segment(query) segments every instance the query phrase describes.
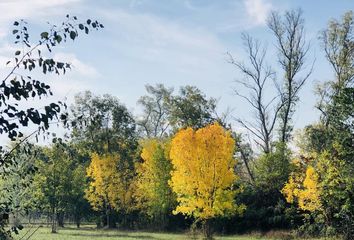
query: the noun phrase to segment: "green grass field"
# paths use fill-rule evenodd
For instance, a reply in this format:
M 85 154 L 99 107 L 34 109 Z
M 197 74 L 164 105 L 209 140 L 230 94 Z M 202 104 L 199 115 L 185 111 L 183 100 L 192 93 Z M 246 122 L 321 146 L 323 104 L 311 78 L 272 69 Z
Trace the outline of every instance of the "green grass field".
M 50 233 L 50 229 L 46 227 L 41 227 L 34 233 L 30 239 L 37 240 L 82 240 L 86 239 L 99 240 L 107 239 L 112 240 L 124 240 L 141 239 L 162 240 L 166 239 L 177 240 L 190 239 L 191 235 L 180 233 L 181 234 L 167 233 L 138 232 L 129 231 L 109 230 L 100 230 L 89 228 L 84 228 L 80 229 L 70 228 L 59 229 L 58 233 L 54 234 Z M 245 236 L 230 236 L 226 237 L 216 236 L 216 239 L 235 240 L 248 240 L 261 239 L 259 238 L 253 238 Z M 28 228 L 22 230 L 19 235 L 14 238 L 16 239 L 26 239 L 36 228 L 28 229 Z
M 41 227 L 37 229 L 37 225 L 36 227 L 27 227 L 21 231 L 19 235 L 15 236 L 15 240 L 26 240 L 33 232 L 33 235 L 28 239 L 38 240 L 92 240 L 132 240 L 136 239 L 159 240 L 166 240 L 164 239 L 179 240 L 192 239 L 192 236 L 187 233 L 184 234 L 182 233 L 177 234 L 173 233 L 157 233 L 137 231 L 138 232 L 130 231 L 108 230 L 98 230 L 94 228 L 90 227 L 85 227 L 78 229 L 71 227 L 58 229 L 58 233 L 54 234 L 50 233 L 50 228 L 46 227 Z M 215 239 L 236 240 L 249 240 L 272 239 L 289 239 L 287 238 L 272 238 L 257 236 L 246 236 L 215 236 Z M 200 235 L 198 239 L 203 239 Z
M 80 229 L 70 228 L 59 229 L 58 233 L 54 234 L 50 233 L 50 229 L 46 227 L 41 227 L 34 233 L 30 239 L 37 240 L 82 240 L 86 239 L 99 240 L 107 239 L 112 240 L 127 240 L 138 239 L 165 240 L 163 239 L 179 240 L 190 239 L 191 235 L 180 233 L 181 234 L 167 233 L 138 232 L 129 231 L 109 230 L 100 230 L 89 228 L 84 228 Z M 226 237 L 216 236 L 216 239 L 235 240 L 250 240 L 261 239 L 259 238 L 253 238 L 245 236 L 230 236 Z M 26 239 L 36 228 L 32 228 L 29 232 L 29 228 L 22 230 L 19 235 L 14 238 L 17 239 Z

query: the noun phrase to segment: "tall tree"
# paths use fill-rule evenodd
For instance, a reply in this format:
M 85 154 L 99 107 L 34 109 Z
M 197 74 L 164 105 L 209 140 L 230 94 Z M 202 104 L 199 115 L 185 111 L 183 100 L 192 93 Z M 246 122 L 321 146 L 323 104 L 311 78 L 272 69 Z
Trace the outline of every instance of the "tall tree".
M 155 139 L 148 139 L 143 141 L 142 145 L 143 149 L 141 154 L 142 162 L 138 164 L 136 170 L 137 174 L 135 184 L 136 188 L 135 193 L 139 208 L 145 212 L 154 222 L 154 224 L 158 223 L 157 228 L 162 229 L 167 226 L 168 222 L 167 222 L 169 214 L 170 214 L 175 206 L 176 199 L 168 183 L 171 178 L 172 163 L 169 157 L 170 144 L 168 142 Z
M 281 95 L 283 105 L 279 114 L 280 120 L 280 141 L 283 143 L 287 143 L 290 139 L 290 135 L 292 131 L 291 119 L 295 110 L 295 106 L 298 101 L 299 92 L 312 72 L 312 68 L 306 71 L 302 77 L 300 72 L 304 72 L 307 54 L 308 54 L 309 46 L 306 41 L 305 34 L 304 20 L 302 11 L 299 9 L 285 12 L 284 16 L 281 16 L 278 12 L 273 12 L 268 19 L 268 26 L 273 33 L 276 40 L 276 44 L 278 51 L 278 61 L 284 73 L 284 79 L 283 84 L 278 86 L 279 91 Z
M 320 177 L 319 178 L 322 189 L 320 196 L 322 207 L 318 212 L 313 213 L 315 217 L 321 216 L 319 214 L 325 215 L 325 222 L 315 222 L 322 225 L 322 229 L 330 231 L 333 234 L 340 234 L 346 239 L 352 239 L 354 235 L 353 227 L 354 223 L 354 187 L 352 175 L 354 171 L 354 165 L 353 161 L 354 155 L 353 145 L 354 141 L 354 103 L 354 90 L 353 86 L 354 78 L 354 46 L 353 33 L 354 25 L 352 12 L 347 12 L 341 20 L 331 20 L 326 30 L 322 31 L 320 36 L 326 57 L 333 69 L 334 73 L 334 80 L 325 83 L 319 90 L 320 100 L 317 107 L 322 113 L 321 118 L 319 123 L 308 126 L 305 130 L 302 139 L 302 143 L 303 151 L 305 156 L 312 156 L 315 168 Z M 321 218 L 314 218 L 317 220 Z
M 66 122 L 67 117 L 62 110 L 66 105 L 60 102 L 48 104 L 41 108 L 37 108 L 33 106 L 27 108 L 20 105 L 25 100 L 45 97 L 52 94 L 50 86 L 43 81 L 35 79 L 29 72 L 39 68 L 44 74 L 52 73 L 63 74 L 72 66 L 68 63 L 57 61 L 49 56 L 45 56 L 47 52 L 52 52 L 57 46 L 70 39 L 75 40 L 81 31 L 88 34 L 91 29 L 98 29 L 103 28 L 103 25 L 97 21 L 93 21 L 89 19 L 85 23 L 80 23 L 75 16 L 71 16 L 67 15 L 65 21 L 57 25 L 51 25 L 48 31 L 44 31 L 40 34 L 39 39 L 34 42 L 30 41 L 30 35 L 27 24 L 24 20 L 14 22 L 12 33 L 16 39 L 14 43 L 18 45 L 18 49 L 14 53 L 14 58 L 6 63 L 10 66 L 9 72 L 4 75 L 0 88 L 1 92 L 0 97 L 0 134 L 6 134 L 10 140 L 23 137 L 23 129 L 31 125 L 38 126 L 38 130 L 20 140 L 13 148 L 9 149 L 1 148 L 0 155 L 1 175 L 5 174 L 5 168 L 14 162 L 12 153 L 24 142 L 33 135 L 37 136 L 48 129 L 51 121 L 61 121 Z M 8 238 L 10 233 L 4 229 L 5 219 L 3 216 L 0 220 L 0 238 Z M 0 210 L 2 215 L 7 208 L 7 205 L 1 205 Z
M 241 190 L 234 186 L 237 177 L 234 171 L 236 161 L 233 157 L 235 144 L 230 132 L 226 131 L 218 124 L 212 124 L 198 130 L 194 130 L 191 128 L 184 129 L 179 131 L 172 140 L 170 154 L 173 166 L 172 176 L 170 184 L 177 197 L 178 206 L 174 212 L 179 213 L 194 217 L 198 221 L 202 221 L 204 226 L 204 233 L 207 238 L 211 238 L 210 221 L 216 218 L 242 212 L 244 209 L 244 205 L 237 205 L 234 201 L 236 194 Z
M 354 26 L 353 21 L 354 19 L 352 11 L 347 11 L 344 15 L 341 22 L 335 19 L 331 20 L 328 24 L 328 28 L 322 31 L 320 35 L 320 39 L 325 53 L 326 58 L 331 65 L 333 69 L 335 76 L 335 80 L 331 84 L 334 96 L 342 89 L 352 84 L 354 79 L 354 43 L 353 39 L 354 33 Z
M 168 101 L 171 97 L 173 90 L 172 88 L 167 88 L 162 84 L 158 84 L 155 86 L 147 85 L 145 86 L 146 90 L 149 95 L 142 96 L 137 103 L 143 107 L 143 114 L 137 122 L 141 132 L 148 138 L 160 138 L 168 134 L 168 131 L 170 127 L 170 124 L 168 119 L 169 115 L 169 108 Z
M 76 167 L 72 157 L 68 146 L 63 143 L 57 143 L 49 147 L 44 148 L 42 153 L 37 162 L 38 171 L 35 176 L 33 185 L 34 189 L 33 198 L 36 199 L 37 205 L 38 208 L 49 211 L 51 215 L 51 222 L 52 220 L 51 229 L 52 233 L 56 233 L 58 223 L 63 227 L 63 215 L 70 207 L 70 201 L 72 197 L 72 194 L 80 194 L 72 191 L 77 190 L 76 182 L 73 181 L 74 171 Z
M 117 98 L 107 94 L 100 96 L 94 96 L 91 92 L 87 91 L 76 95 L 75 99 L 75 103 L 72 107 L 72 114 L 76 124 L 73 130 L 73 141 L 81 144 L 83 149 L 86 149 L 88 155 L 94 152 L 101 154 L 108 152 L 120 151 L 121 153 L 125 152 L 127 157 L 137 146 L 137 142 L 136 125 L 134 119 L 131 114 L 123 104 L 121 104 Z
M 279 112 L 282 108 L 283 104 L 279 100 L 280 96 L 276 96 L 267 100 L 265 90 L 268 86 L 269 82 L 274 83 L 275 79 L 275 72 L 265 63 L 266 49 L 262 47 L 260 42 L 247 34 L 243 34 L 242 37 L 245 49 L 248 56 L 249 64 L 235 60 L 229 53 L 230 59 L 230 63 L 234 65 L 244 76 L 244 79 L 235 81 L 249 90 L 249 96 L 241 94 L 239 90 L 235 90 L 236 95 L 242 97 L 255 111 L 256 118 L 254 122 L 238 119 L 237 120 L 240 124 L 252 133 L 255 137 L 256 142 L 261 148 L 264 153 L 271 153 L 273 132 Z
M 207 98 L 198 88 L 191 86 L 185 86 L 180 88 L 180 95 L 172 96 L 169 100 L 169 120 L 172 127 L 176 130 L 187 127 L 191 127 L 197 129 L 205 126 L 215 121 L 220 120 L 216 115 L 216 99 L 212 98 Z
M 95 211 L 103 210 L 106 212 L 107 222 L 107 227 L 115 227 L 115 223 L 109 218 L 111 217 L 113 208 L 115 207 L 118 201 L 121 188 L 118 187 L 121 185 L 120 179 L 120 175 L 117 168 L 120 157 L 118 154 L 112 154 L 100 156 L 97 154 L 93 154 L 90 165 L 87 169 L 87 175 L 90 179 L 90 183 L 86 192 L 85 197 L 86 197 Z

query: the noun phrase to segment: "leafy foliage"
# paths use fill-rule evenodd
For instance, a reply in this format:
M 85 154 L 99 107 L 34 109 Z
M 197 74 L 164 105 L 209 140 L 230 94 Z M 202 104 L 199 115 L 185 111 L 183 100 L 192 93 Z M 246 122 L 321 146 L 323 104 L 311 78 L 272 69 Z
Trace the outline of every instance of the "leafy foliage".
M 135 183 L 136 187 L 135 194 L 139 207 L 157 222 L 159 223 L 159 227 L 162 228 L 167 225 L 167 218 L 170 214 L 175 206 L 176 200 L 174 195 L 168 183 L 170 181 L 171 177 L 172 164 L 169 155 L 170 146 L 169 142 L 160 141 L 156 139 L 149 139 L 142 142 L 143 149 L 141 154 L 142 162 L 137 164 L 136 171 L 137 174 Z
M 213 124 L 195 131 L 190 128 L 184 130 L 180 130 L 172 140 L 170 154 L 173 166 L 172 176 L 170 184 L 173 190 L 177 195 L 178 206 L 174 212 L 192 216 L 198 219 L 209 219 L 237 213 L 241 213 L 244 209 L 243 205 L 238 206 L 234 204 L 234 198 L 241 189 L 233 189 L 234 183 L 237 178 L 234 172 L 234 167 L 236 162 L 233 156 L 235 143 L 229 132 L 225 131 L 219 124 Z
M 60 102 L 47 104 L 43 108 L 29 107 L 21 107 L 21 103 L 30 99 L 41 99 L 46 96 L 53 94 L 49 85 L 42 81 L 30 76 L 30 72 L 39 69 L 44 74 L 53 73 L 60 74 L 64 74 L 71 68 L 70 64 L 57 61 L 50 57 L 46 57 L 46 53 L 51 53 L 55 47 L 65 42 L 69 39 L 74 40 L 78 37 L 80 31 L 84 31 L 87 35 L 91 29 L 97 30 L 103 28 L 103 25 L 97 21 L 88 19 L 85 23 L 79 23 L 77 17 L 67 15 L 66 20 L 59 25 L 51 25 L 50 30 L 41 33 L 38 40 L 31 42 L 27 24 L 24 20 L 14 22 L 12 33 L 15 39 L 14 44 L 18 45 L 18 50 L 15 51 L 13 59 L 7 62 L 10 67 L 9 72 L 4 76 L 0 86 L 0 134 L 6 134 L 10 140 L 14 141 L 19 138 L 22 138 L 13 148 L 7 149 L 0 147 L 0 163 L 2 175 L 15 170 L 10 167 L 15 162 L 14 157 L 15 150 L 24 142 L 33 135 L 38 139 L 38 135 L 47 131 L 50 125 L 54 121 L 67 123 L 67 114 L 63 111 L 66 107 L 65 103 Z M 0 234 L 2 238 L 10 238 L 9 234 L 4 231 L 5 219 L 0 218 Z M 37 126 L 38 129 L 24 138 L 23 129 L 31 125 Z M 8 208 L 7 204 L 0 206 L 0 212 L 3 214 Z M 12 229 L 17 233 L 17 228 Z

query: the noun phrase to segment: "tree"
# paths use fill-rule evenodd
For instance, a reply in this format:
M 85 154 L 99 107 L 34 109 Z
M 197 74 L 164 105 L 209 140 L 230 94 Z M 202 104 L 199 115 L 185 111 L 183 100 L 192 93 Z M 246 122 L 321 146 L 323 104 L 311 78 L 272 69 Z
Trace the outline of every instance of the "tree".
M 74 127 L 72 137 L 74 143 L 81 144 L 81 148 L 89 155 L 94 152 L 100 154 L 119 151 L 122 155 L 124 151 L 126 159 L 137 148 L 137 142 L 136 125 L 134 119 L 131 114 L 124 105 L 120 103 L 118 99 L 108 94 L 101 96 L 94 96 L 91 92 L 87 91 L 76 95 L 75 99 L 75 103 L 72 107 L 72 115 L 76 123 Z
M 109 205 L 106 198 L 104 205 L 101 206 L 100 210 L 105 209 L 106 219 L 109 219 L 108 227 L 114 227 L 113 218 L 107 215 L 112 215 L 114 211 L 122 211 L 123 219 L 123 224 L 126 224 L 126 217 L 130 203 L 131 183 L 134 175 L 134 167 L 136 159 L 136 151 L 138 146 L 135 120 L 131 114 L 124 105 L 120 103 L 118 99 L 110 95 L 106 94 L 102 96 L 95 96 L 90 92 L 85 92 L 76 96 L 75 103 L 72 108 L 72 113 L 76 122 L 73 131 L 72 138 L 74 143 L 82 155 L 86 156 L 85 159 L 91 159 L 89 169 L 96 165 L 96 168 L 100 166 L 98 158 L 119 158 L 119 160 L 114 160 L 116 164 L 113 170 L 120 173 L 119 177 L 122 184 L 119 186 L 128 194 L 120 194 L 119 202 L 115 202 L 116 205 Z M 90 192 L 94 194 L 95 190 L 91 188 Z M 91 205 L 95 206 L 92 200 L 90 200 Z M 91 162 L 95 159 L 95 163 Z M 92 178 L 94 183 L 94 176 Z M 90 173 L 89 176 L 94 173 Z
M 7 134 L 8 138 L 12 140 L 23 137 L 23 129 L 31 124 L 38 126 L 38 130 L 21 140 L 12 149 L 8 149 L 1 148 L 0 164 L 2 169 L 1 171 L 4 175 L 4 169 L 13 163 L 13 153 L 20 145 L 30 137 L 45 131 L 49 128 L 50 122 L 54 120 L 62 121 L 66 122 L 66 115 L 61 111 L 66 105 L 62 103 L 51 103 L 40 109 L 33 107 L 26 108 L 20 107 L 19 103 L 29 99 L 41 98 L 52 94 L 50 86 L 44 82 L 31 77 L 28 72 L 39 68 L 45 74 L 50 73 L 63 74 L 70 69 L 70 64 L 57 61 L 50 57 L 46 57 L 41 52 L 47 50 L 50 52 L 58 45 L 70 39 L 75 40 L 78 36 L 80 31 L 84 31 L 87 35 L 92 28 L 98 30 L 104 26 L 97 21 L 93 21 L 89 19 L 84 23 L 79 23 L 75 16 L 71 17 L 67 14 L 67 19 L 61 24 L 51 26 L 49 31 L 42 32 L 38 41 L 32 42 L 29 39 L 29 33 L 27 24 L 24 20 L 14 22 L 14 28 L 12 32 L 15 38 L 15 44 L 19 45 L 19 49 L 15 51 L 13 60 L 6 62 L 12 65 L 9 72 L 5 75 L 0 86 L 0 109 L 1 113 L 0 122 L 0 134 Z M 10 233 L 4 229 L 5 222 L 3 216 L 0 221 L 0 234 L 1 238 L 8 238 Z M 7 206 L 1 206 L 0 212 L 4 212 Z M 39 49 L 43 46 L 47 49 Z
M 275 147 L 275 151 L 271 153 L 265 154 L 260 155 L 256 162 L 255 171 L 256 181 L 257 187 L 261 187 L 262 191 L 269 192 L 274 195 L 281 190 L 284 184 L 287 180 L 290 172 L 290 168 L 289 164 L 291 157 L 291 151 L 287 148 L 285 144 L 277 143 Z
M 190 127 L 197 129 L 205 126 L 214 122 L 215 121 L 220 120 L 216 115 L 216 99 L 212 98 L 208 99 L 206 97 L 198 88 L 191 86 L 185 86 L 180 88 L 180 95 L 172 96 L 169 100 L 169 119 L 170 123 L 174 130 L 177 130 L 181 128 Z
M 95 152 L 92 156 L 90 164 L 87 170 L 87 175 L 90 180 L 88 188 L 85 193 L 85 197 L 87 198 L 94 210 L 99 211 L 104 210 L 106 215 L 106 220 L 107 226 L 111 228 L 116 226 L 114 220 L 110 218 L 112 215 L 113 210 L 123 210 L 123 213 L 126 214 L 132 200 L 131 173 L 127 162 L 117 153 L 111 153 L 100 155 Z
M 341 159 L 341 146 L 337 145 L 333 147 L 339 152 L 336 156 L 327 151 L 323 151 L 320 153 L 313 153 L 308 157 L 304 157 L 294 162 L 294 170 L 291 174 L 282 191 L 288 203 L 296 203 L 302 211 L 311 213 L 315 222 L 314 224 L 318 224 L 320 230 L 323 234 L 328 235 L 343 234 L 344 239 L 351 239 L 353 233 L 351 227 L 353 222 L 352 217 L 352 211 L 354 208 L 352 199 L 353 189 L 353 178 L 347 174 L 352 171 L 347 163 Z
M 178 205 L 174 213 L 181 213 L 185 215 L 193 217 L 198 221 L 202 221 L 205 229 L 204 233 L 207 238 L 211 238 L 210 220 L 220 217 L 229 216 L 243 211 L 245 207 L 242 205 L 236 205 L 234 201 L 236 194 L 240 192 L 241 188 L 236 188 L 234 184 L 237 179 L 234 169 L 236 161 L 233 157 L 235 144 L 229 132 L 224 130 L 220 125 L 216 123 L 197 130 L 190 128 L 180 130 L 172 139 L 170 156 L 173 164 L 173 169 L 170 184 L 177 197 Z
M 87 176 L 91 179 L 87 190 L 85 196 L 87 198 L 94 210 L 98 211 L 103 209 L 106 213 L 107 221 L 107 227 L 115 227 L 115 223 L 109 218 L 112 214 L 112 210 L 116 207 L 123 189 L 121 188 L 120 175 L 117 168 L 121 157 L 117 154 L 112 154 L 100 156 L 97 154 L 93 154 L 91 159 L 91 163 L 87 169 Z
M 31 190 L 33 183 L 34 173 L 36 172 L 37 168 L 35 164 L 36 155 L 36 151 L 32 144 L 25 143 L 15 149 L 13 153 L 14 158 L 12 164 L 6 168 L 6 174 L 0 174 L 0 206 L 6 206 L 7 208 L 3 214 L 12 215 L 14 219 L 13 229 L 22 228 L 21 221 L 20 222 L 21 217 L 33 207 L 33 199 L 29 198 Z M 16 143 L 11 144 L 15 145 Z
M 341 21 L 337 20 L 330 20 L 327 28 L 321 32 L 320 38 L 326 57 L 333 69 L 334 73 L 334 79 L 317 88 L 320 99 L 317 107 L 321 112 L 320 122 L 316 124 L 307 127 L 303 137 L 303 148 L 305 153 L 315 155 L 316 170 L 319 174 L 320 183 L 323 187 L 320 197 L 323 209 L 319 214 L 314 214 L 318 218 L 322 213 L 325 217 L 322 223 L 324 231 L 334 234 L 341 234 L 344 238 L 349 239 L 353 238 L 354 234 L 353 230 L 354 218 L 353 214 L 354 208 L 354 193 L 352 175 L 354 168 L 353 160 L 354 156 L 353 146 L 354 138 L 353 109 L 354 93 L 353 87 L 354 73 L 354 58 L 353 51 L 354 47 L 353 34 L 354 25 L 352 12 L 348 12 L 343 16 Z
M 52 146 L 43 149 L 43 154 L 37 162 L 38 171 L 35 176 L 33 187 L 34 192 L 32 197 L 36 200 L 39 208 L 50 211 L 51 216 L 52 226 L 52 233 L 57 233 L 57 224 L 63 227 L 63 223 L 62 218 L 64 213 L 70 208 L 71 199 L 75 194 L 79 194 L 81 193 L 76 191 L 78 190 L 77 182 L 72 181 L 75 175 L 75 169 L 76 167 L 67 145 L 63 143 L 57 143 Z
M 295 106 L 298 100 L 298 96 L 299 92 L 312 72 L 312 68 L 305 73 L 304 76 L 299 76 L 305 67 L 306 57 L 310 46 L 306 43 L 305 36 L 304 21 L 301 9 L 298 10 L 286 11 L 284 16 L 280 16 L 278 12 L 273 12 L 268 19 L 268 26 L 273 33 L 276 40 L 276 44 L 278 51 L 278 61 L 284 73 L 284 80 L 283 85 L 278 87 L 282 100 L 282 107 L 279 116 L 281 121 L 280 124 L 280 141 L 283 143 L 287 143 L 290 139 L 290 135 L 292 131 L 291 120 L 293 114 L 295 110 Z
M 143 115 L 137 123 L 141 130 L 140 131 L 148 138 L 160 138 L 168 134 L 168 130 L 170 126 L 168 119 L 169 115 L 169 108 L 168 101 L 171 97 L 173 90 L 172 88 L 165 88 L 163 84 L 157 84 L 155 87 L 150 85 L 146 85 L 145 88 L 149 95 L 143 96 L 139 99 L 138 104 L 143 107 Z
M 175 206 L 176 199 L 168 183 L 170 181 L 171 177 L 172 164 L 169 155 L 170 146 L 169 142 L 155 139 L 148 139 L 143 141 L 142 145 L 143 149 L 141 154 L 142 162 L 137 164 L 136 171 L 137 174 L 135 186 L 136 184 L 135 196 L 137 200 L 139 208 L 146 212 L 146 214 L 152 218 L 158 224 L 158 228 L 163 229 L 167 224 L 167 218 Z
M 284 104 L 278 101 L 279 97 L 278 95 L 268 100 L 265 99 L 266 95 L 265 88 L 269 85 L 269 81 L 275 82 L 275 72 L 265 63 L 266 49 L 262 47 L 259 41 L 254 39 L 247 34 L 243 34 L 242 38 L 249 60 L 249 66 L 242 62 L 236 61 L 229 53 L 230 59 L 230 63 L 234 65 L 244 76 L 244 80 L 238 80 L 236 81 L 250 92 L 248 96 L 242 94 L 237 90 L 235 90 L 236 95 L 241 97 L 255 110 L 256 116 L 256 121 L 252 122 L 240 119 L 237 119 L 238 122 L 255 136 L 255 141 L 265 154 L 272 152 L 272 142 L 273 132 L 279 112 Z
M 321 190 L 319 186 L 319 177 L 317 172 L 315 168 L 311 166 L 307 166 L 304 176 L 301 172 L 293 172 L 288 181 L 285 185 L 282 191 L 286 198 L 287 202 L 291 203 L 298 202 L 299 208 L 305 211 L 309 211 L 311 212 L 320 210 L 322 208 L 320 196 Z
M 335 75 L 335 81 L 331 82 L 331 86 L 334 96 L 342 89 L 352 84 L 354 77 L 354 47 L 353 36 L 354 32 L 353 15 L 353 11 L 349 11 L 344 14 L 340 23 L 338 20 L 331 20 L 328 24 L 328 28 L 322 31 L 320 35 L 320 39 L 325 53 L 326 58 L 331 65 L 334 71 Z

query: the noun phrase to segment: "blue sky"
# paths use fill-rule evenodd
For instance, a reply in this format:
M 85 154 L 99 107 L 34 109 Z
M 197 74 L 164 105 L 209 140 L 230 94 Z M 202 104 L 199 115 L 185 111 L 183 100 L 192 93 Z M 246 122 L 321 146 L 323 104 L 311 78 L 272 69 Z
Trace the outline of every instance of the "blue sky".
M 241 77 L 234 67 L 227 63 L 226 52 L 230 52 L 237 59 L 241 60 L 245 58 L 240 39 L 241 33 L 246 31 L 269 46 L 268 61 L 276 67 L 276 61 L 272 36 L 266 25 L 266 18 L 270 11 L 275 10 L 282 12 L 294 8 L 303 8 L 306 25 L 306 35 L 312 47 L 308 57 L 309 66 L 315 58 L 316 60 L 313 73 L 303 90 L 294 120 L 296 128 L 300 128 L 318 119 L 318 113 L 314 108 L 316 98 L 313 91 L 315 83 L 331 79 L 333 75 L 329 66 L 326 62 L 317 37 L 320 30 L 325 28 L 329 19 L 341 17 L 345 11 L 354 10 L 354 0 L 292 0 L 168 0 L 103 0 L 99 1 L 81 0 L 35 0 L 29 1 L 11 0 L 2 0 L 0 4 L 1 13 L 0 20 L 0 66 L 4 64 L 14 51 L 13 40 L 10 31 L 12 22 L 17 19 L 27 19 L 34 40 L 39 32 L 47 27 L 46 22 L 57 23 L 64 19 L 66 14 L 75 15 L 80 19 L 95 18 L 105 25 L 104 30 L 86 36 L 82 35 L 74 42 L 65 44 L 55 50 L 55 58 L 71 62 L 75 68 L 65 76 L 40 76 L 52 84 L 55 95 L 51 100 L 67 98 L 68 103 L 72 102 L 73 97 L 78 91 L 89 90 L 99 94 L 109 93 L 119 98 L 131 110 L 138 115 L 140 110 L 136 103 L 139 97 L 145 94 L 144 84 L 163 83 L 176 89 L 182 85 L 195 85 L 209 96 L 219 99 L 219 112 L 229 107 L 233 110 L 232 116 L 247 118 L 253 116 L 244 101 L 233 94 L 233 88 L 237 88 L 234 80 Z M 1 66 L 0 73 L 6 73 L 7 68 Z

